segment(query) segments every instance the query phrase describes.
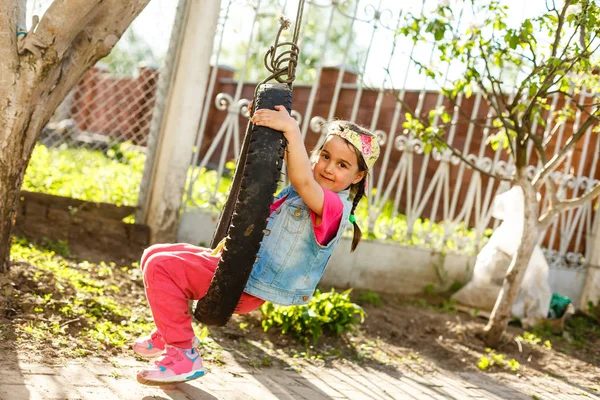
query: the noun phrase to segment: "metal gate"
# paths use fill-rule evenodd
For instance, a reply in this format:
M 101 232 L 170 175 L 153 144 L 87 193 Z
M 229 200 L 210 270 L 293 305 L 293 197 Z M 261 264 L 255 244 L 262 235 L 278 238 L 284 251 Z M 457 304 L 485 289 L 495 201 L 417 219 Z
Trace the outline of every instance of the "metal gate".
M 408 104 L 419 115 L 441 106 L 447 107 L 455 122 L 460 112 L 486 116 L 486 124 L 455 124 L 448 134 L 448 142 L 460 149 L 481 169 L 500 174 L 509 174 L 511 165 L 509 157 L 501 148 L 495 151 L 486 145 L 488 138 L 495 133 L 490 113 L 480 94 L 458 99 L 458 106 L 450 109 L 436 83 L 419 73 L 416 61 L 431 65 L 436 65 L 436 52 L 396 34 L 408 14 L 434 6 L 436 2 L 380 0 L 307 0 L 300 36 L 301 54 L 294 91 L 293 114 L 298 121 L 308 149 L 315 147 L 323 135 L 326 121 L 338 118 L 351 120 L 370 129 L 377 134 L 382 145 L 382 157 L 369 179 L 368 205 L 357 211 L 357 220 L 372 239 L 425 247 L 436 251 L 476 253 L 499 221 L 492 219 L 491 212 L 494 196 L 508 187 L 468 168 L 448 151 L 424 153 L 425 144 L 402 128 Z M 196 213 L 208 213 L 216 217 L 224 202 L 234 159 L 238 156 L 248 116 L 247 106 L 257 81 L 263 78 L 262 59 L 278 28 L 277 18 L 280 14 L 293 15 L 298 1 L 223 0 L 207 95 L 190 170 L 183 209 L 183 224 Z M 565 213 L 550 228 L 544 238 L 545 253 L 551 267 L 551 287 L 560 292 L 579 292 L 586 274 L 586 240 L 592 229 L 594 214 L 593 203 Z M 577 150 L 554 176 L 560 196 L 580 194 L 598 181 L 595 176 L 600 152 L 600 138 L 590 130 Z M 569 135 L 563 124 L 556 130 L 556 152 Z M 557 110 L 558 100 L 556 96 L 551 103 L 551 111 Z M 451 79 L 453 71 L 449 66 L 445 72 L 445 79 Z M 546 133 L 555 129 L 550 122 Z M 474 23 L 466 19 L 457 23 Z M 206 225 L 194 229 L 207 230 Z

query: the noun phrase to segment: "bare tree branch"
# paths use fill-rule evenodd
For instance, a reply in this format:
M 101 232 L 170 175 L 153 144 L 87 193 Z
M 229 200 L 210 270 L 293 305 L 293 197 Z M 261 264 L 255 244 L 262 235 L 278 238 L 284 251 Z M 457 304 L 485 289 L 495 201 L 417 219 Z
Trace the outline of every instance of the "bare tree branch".
M 493 101 L 495 94 L 492 94 L 491 98 L 483 82 L 480 77 L 475 77 L 475 82 L 476 80 L 477 85 L 481 91 L 482 95 L 488 104 L 493 108 L 495 112 L 497 117 L 501 119 L 506 128 L 509 128 L 514 131 L 514 127 L 510 124 L 508 122 L 503 116 L 502 110 L 500 110 L 499 104 Z
M 557 195 L 557 190 L 555 182 L 551 178 L 546 180 L 546 189 L 548 194 L 549 206 L 550 209 L 554 208 L 559 202 Z M 529 135 L 530 138 L 534 144 L 534 147 L 542 165 L 545 165 L 547 162 L 547 158 L 544 147 L 542 142 L 542 138 L 536 135 Z
M 579 128 L 567 142 L 563 148 L 547 163 L 542 168 L 533 178 L 532 183 L 538 190 L 542 183 L 543 184 L 548 175 L 556 169 L 573 149 L 578 141 L 583 137 L 589 127 L 600 120 L 600 110 L 596 109 L 592 116 L 589 117 Z
M 453 110 L 457 109 L 460 116 L 464 117 L 464 120 L 456 121 L 456 124 L 466 122 L 472 123 L 476 126 L 483 129 L 487 126 L 485 124 L 487 120 L 486 118 L 481 119 L 481 123 L 479 119 L 474 119 L 468 114 L 464 111 L 462 107 L 458 107 L 457 100 L 450 96 L 446 95 L 444 97 L 450 101 Z M 387 91 L 391 94 L 395 99 L 416 118 L 421 118 L 415 115 L 415 110 L 411 107 L 392 90 Z M 435 83 L 438 87 L 443 88 L 443 86 L 439 80 L 435 78 L 431 78 Z M 391 74 L 389 70 L 386 71 L 390 80 L 391 87 L 394 87 L 392 78 Z M 411 60 L 416 61 L 411 56 Z M 370 88 L 374 90 L 376 89 Z
M 600 106 L 600 102 L 588 103 L 578 103 L 576 97 L 572 94 L 560 90 L 556 90 L 546 93 L 549 95 L 557 94 L 561 94 L 567 97 L 569 97 L 576 101 L 574 101 L 574 103 L 581 111 L 586 113 L 587 115 L 592 116 L 592 112 L 591 114 L 585 107 L 595 107 Z
M 555 34 L 554 40 L 551 46 L 551 57 L 556 57 L 558 46 L 562 37 L 562 27 L 565 21 L 565 17 L 567 9 L 571 2 L 571 0 L 566 0 L 563 6 L 563 8 L 558 15 L 558 25 Z
M 542 229 L 546 229 L 552 222 L 555 216 L 560 213 L 575 208 L 582 206 L 591 201 L 595 198 L 600 195 L 600 183 L 597 183 L 592 189 L 580 197 L 560 202 L 553 208 L 549 207 L 548 211 L 540 217 L 539 222 Z
M 497 119 L 499 118 L 507 132 L 510 130 L 516 131 L 516 126 L 513 125 L 512 121 L 504 116 L 502 111 L 498 102 L 498 96 L 500 95 L 505 96 L 500 90 L 499 94 L 495 92 L 493 85 L 494 80 L 490 72 L 487 58 L 483 57 L 485 67 L 488 79 L 492 82 L 492 97 L 489 93 L 483 82 L 482 78 L 476 74 L 473 78 L 481 91 L 483 97 L 489 105 L 495 111 Z M 473 56 L 471 54 L 469 50 L 466 57 L 472 59 Z M 511 151 L 515 152 L 509 140 Z M 501 99 L 506 109 L 506 104 L 503 98 Z
M 443 137 L 439 136 L 435 136 L 434 139 L 443 145 L 443 147 L 449 150 L 457 157 L 471 168 L 485 175 L 497 180 L 511 182 L 515 181 L 512 178 L 500 176 L 484 170 L 473 163 L 465 157 L 461 151 L 455 148 L 451 145 L 447 143 L 447 142 Z
M 105 8 L 102 0 L 54 0 L 51 5 L 43 16 L 35 32 L 31 32 L 27 35 L 35 35 L 36 39 L 46 46 L 52 46 L 56 53 L 58 59 L 61 59 L 64 53 L 69 47 L 77 35 L 85 29 L 86 29 L 91 20 L 95 17 L 100 9 Z
M 574 104 L 581 112 L 585 113 L 588 117 L 592 118 L 596 118 L 595 117 L 586 107 L 596 107 L 600 106 L 600 102 L 588 103 L 580 104 L 574 95 L 567 93 L 563 91 L 558 90 L 551 93 L 558 93 L 570 98 L 574 100 L 572 104 Z
M 554 136 L 558 130 L 560 128 L 561 124 L 555 124 L 552 130 L 543 142 L 542 145 L 545 148 L 551 141 Z
M 463 110 L 463 107 L 459 107 L 456 100 L 449 96 L 444 96 L 451 102 L 452 110 L 457 109 L 459 113 L 465 119 L 463 120 L 457 121 L 457 126 L 459 122 L 460 123 L 466 122 L 471 123 L 475 126 L 484 130 L 487 126 L 487 117 L 481 118 L 482 119 L 473 118 Z
M 504 96 L 504 94 L 501 89 L 501 86 L 497 80 L 493 76 L 490 70 L 489 65 L 488 59 L 484 56 L 482 57 L 486 71 L 486 75 L 491 84 L 491 88 L 493 96 L 496 100 L 498 109 L 497 111 L 499 111 L 499 103 L 500 101 L 506 110 L 507 106 Z M 486 52 L 483 48 L 481 41 L 479 39 L 478 44 L 480 52 L 483 56 Z M 502 113 L 498 112 L 498 117 L 502 119 Z M 495 82 L 498 87 L 497 91 L 495 87 Z M 483 86 L 481 90 L 486 90 Z
M 513 178 L 502 177 L 486 171 L 474 164 L 464 156 L 462 152 L 451 145 L 441 136 L 435 136 L 434 139 L 435 140 L 442 144 L 443 147 L 448 149 L 457 157 L 471 168 L 489 177 L 502 181 L 508 181 L 512 182 Z M 457 125 L 462 122 L 467 122 L 472 123 L 480 127 L 485 128 L 485 118 L 483 124 L 479 123 L 477 119 L 473 119 L 458 107 L 459 111 L 465 118 L 465 120 L 453 122 L 446 124 L 438 125 L 438 127 Z M 415 112 L 410 105 L 394 93 L 392 92 L 397 101 L 415 117 L 420 119 L 420 117 L 415 115 Z M 448 96 L 446 96 L 456 108 L 456 104 L 455 100 Z M 482 95 L 486 98 L 486 92 Z M 426 122 L 425 120 L 420 122 Z
M 537 98 L 542 97 L 547 97 L 548 93 L 548 89 L 552 87 L 558 83 L 563 77 L 569 73 L 579 59 L 585 55 L 586 48 L 583 53 L 571 60 L 571 65 L 564 71 L 559 76 L 557 80 L 553 80 L 557 76 L 556 73 L 560 65 L 553 66 L 534 96 L 532 96 L 530 101 L 524 113 L 523 114 L 522 119 L 529 119 L 530 116 L 537 101 Z M 524 87 L 523 83 L 519 89 L 519 92 Z M 565 48 L 561 57 L 564 57 Z M 517 99 L 515 97 L 515 102 Z
M 508 130 L 517 131 L 517 127 L 513 123 L 511 120 L 506 118 L 501 111 L 497 102 L 495 104 L 493 97 L 495 96 L 490 97 L 489 93 L 486 90 L 484 85 L 482 81 L 479 77 L 475 77 L 478 87 L 482 90 L 482 95 L 488 104 L 493 108 L 496 113 L 496 117 L 500 119 L 508 136 Z M 512 142 L 509 136 L 509 146 L 512 153 L 515 154 L 515 149 Z M 486 64 L 487 66 L 487 59 Z
M 557 211 L 561 212 L 575 208 L 579 207 L 592 200 L 596 197 L 600 195 L 600 183 L 597 183 L 590 191 L 579 197 L 564 201 L 560 202 L 557 206 Z
M 564 45 L 563 50 L 559 58 L 562 59 L 564 58 L 568 51 L 568 49 L 571 44 L 571 43 L 575 37 L 578 33 L 578 27 L 582 25 L 577 25 L 573 30 L 573 32 L 569 38 L 566 44 Z
M 537 58 L 534 47 L 532 42 L 527 42 L 529 48 L 532 55 L 531 59 L 530 59 L 533 65 L 533 69 L 537 69 L 538 67 L 537 62 Z
M 572 33 L 559 58 L 563 61 L 567 62 L 571 61 L 571 65 L 564 71 L 560 74 L 559 79 L 555 81 L 554 79 L 558 70 L 562 63 L 559 64 L 552 67 L 539 87 L 535 95 L 531 97 L 531 99 L 523 115 L 523 119 L 529 118 L 538 97 L 545 97 L 549 94 L 547 91 L 565 76 L 582 57 L 589 57 L 589 53 L 587 53 L 589 46 L 585 47 L 581 53 L 572 60 L 564 59 L 569 46 L 571 42 L 577 33 L 577 29 Z M 558 27 L 556 31 L 552 51 L 552 56 L 555 57 L 562 33 L 561 31 L 567 7 L 571 1 L 568 0 L 565 5 L 562 11 L 558 16 Z M 546 68 L 540 67 L 539 71 L 534 70 L 523 82 L 519 89 L 519 93 L 526 86 L 523 84 L 533 76 L 538 74 Z M 518 97 L 515 97 L 515 101 L 517 101 Z

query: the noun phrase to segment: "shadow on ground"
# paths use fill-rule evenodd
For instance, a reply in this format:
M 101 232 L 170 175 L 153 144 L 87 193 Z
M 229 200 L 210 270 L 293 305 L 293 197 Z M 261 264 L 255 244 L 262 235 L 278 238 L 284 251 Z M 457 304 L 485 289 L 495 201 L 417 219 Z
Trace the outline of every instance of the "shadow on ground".
M 23 374 L 20 367 L 16 351 L 16 335 L 14 329 L 15 325 L 14 318 L 17 314 L 12 303 L 12 286 L 8 275 L 0 275 L 0 400 L 29 399 L 31 394 L 25 385 Z
M 218 398 L 203 390 L 197 387 L 185 383 L 177 385 L 177 386 L 193 399 L 196 400 L 218 400 Z M 143 400 L 175 400 L 181 398 L 181 392 L 178 390 L 170 389 L 166 388 L 162 388 L 163 392 L 166 397 L 156 396 L 158 395 L 146 396 L 141 399 Z

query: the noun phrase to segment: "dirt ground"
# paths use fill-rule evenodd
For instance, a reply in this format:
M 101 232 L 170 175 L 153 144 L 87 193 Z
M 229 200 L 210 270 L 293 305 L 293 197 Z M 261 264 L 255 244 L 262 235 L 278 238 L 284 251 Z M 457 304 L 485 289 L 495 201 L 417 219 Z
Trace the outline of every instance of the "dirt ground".
M 381 304 L 362 303 L 367 317 L 357 330 L 338 337 L 324 336 L 314 345 L 305 345 L 295 339 L 272 330 L 264 332 L 261 326 L 261 314 L 258 310 L 243 316 L 236 316 L 224 327 L 211 327 L 203 347 L 204 359 L 211 365 L 222 366 L 224 350 L 256 368 L 299 368 L 305 362 L 326 367 L 338 363 L 355 363 L 381 369 L 407 367 L 421 374 L 441 368 L 453 371 L 482 371 L 500 378 L 520 379 L 529 377 L 549 375 L 579 386 L 592 393 L 600 393 L 600 328 L 594 319 L 581 315 L 571 317 L 564 332 L 558 335 L 540 327 L 530 335 L 517 325 L 510 326 L 501 345 L 494 351 L 489 351 L 477 335 L 486 323 L 485 319 L 460 312 L 443 296 L 404 297 L 380 294 Z M 55 278 L 52 272 L 39 270 L 30 262 L 15 262 L 8 274 L 0 275 L 0 355 L 26 352 L 32 361 L 59 363 L 84 354 L 64 350 L 70 347 L 89 347 L 93 356 L 133 355 L 126 345 L 135 338 L 131 332 L 126 333 L 124 345 L 92 345 L 93 340 L 82 337 L 89 326 L 81 316 L 69 318 L 55 312 L 35 310 L 40 298 L 49 295 L 62 305 L 81 294 L 60 284 L 51 284 Z M 107 285 L 117 286 L 121 290 L 111 295 L 117 307 L 131 310 L 130 320 L 142 318 L 149 324 L 151 320 L 145 302 L 142 284 L 138 274 L 130 270 L 116 269 L 103 277 Z M 76 267 L 98 278 L 98 271 L 89 267 Z M 352 295 L 358 303 L 361 293 L 355 290 Z M 125 323 L 117 318 L 111 321 L 116 324 Z M 489 362 L 481 361 L 484 356 Z

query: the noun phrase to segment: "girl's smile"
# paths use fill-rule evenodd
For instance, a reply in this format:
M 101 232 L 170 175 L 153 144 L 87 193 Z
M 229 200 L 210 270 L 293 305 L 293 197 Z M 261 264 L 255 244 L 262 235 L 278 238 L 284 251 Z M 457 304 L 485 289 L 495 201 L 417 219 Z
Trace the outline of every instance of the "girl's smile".
M 359 171 L 358 160 L 354 147 L 345 140 L 338 136 L 330 135 L 323 146 L 314 165 L 314 177 L 319 185 L 334 192 L 339 192 L 347 188 L 352 184 L 360 181 L 365 173 Z

